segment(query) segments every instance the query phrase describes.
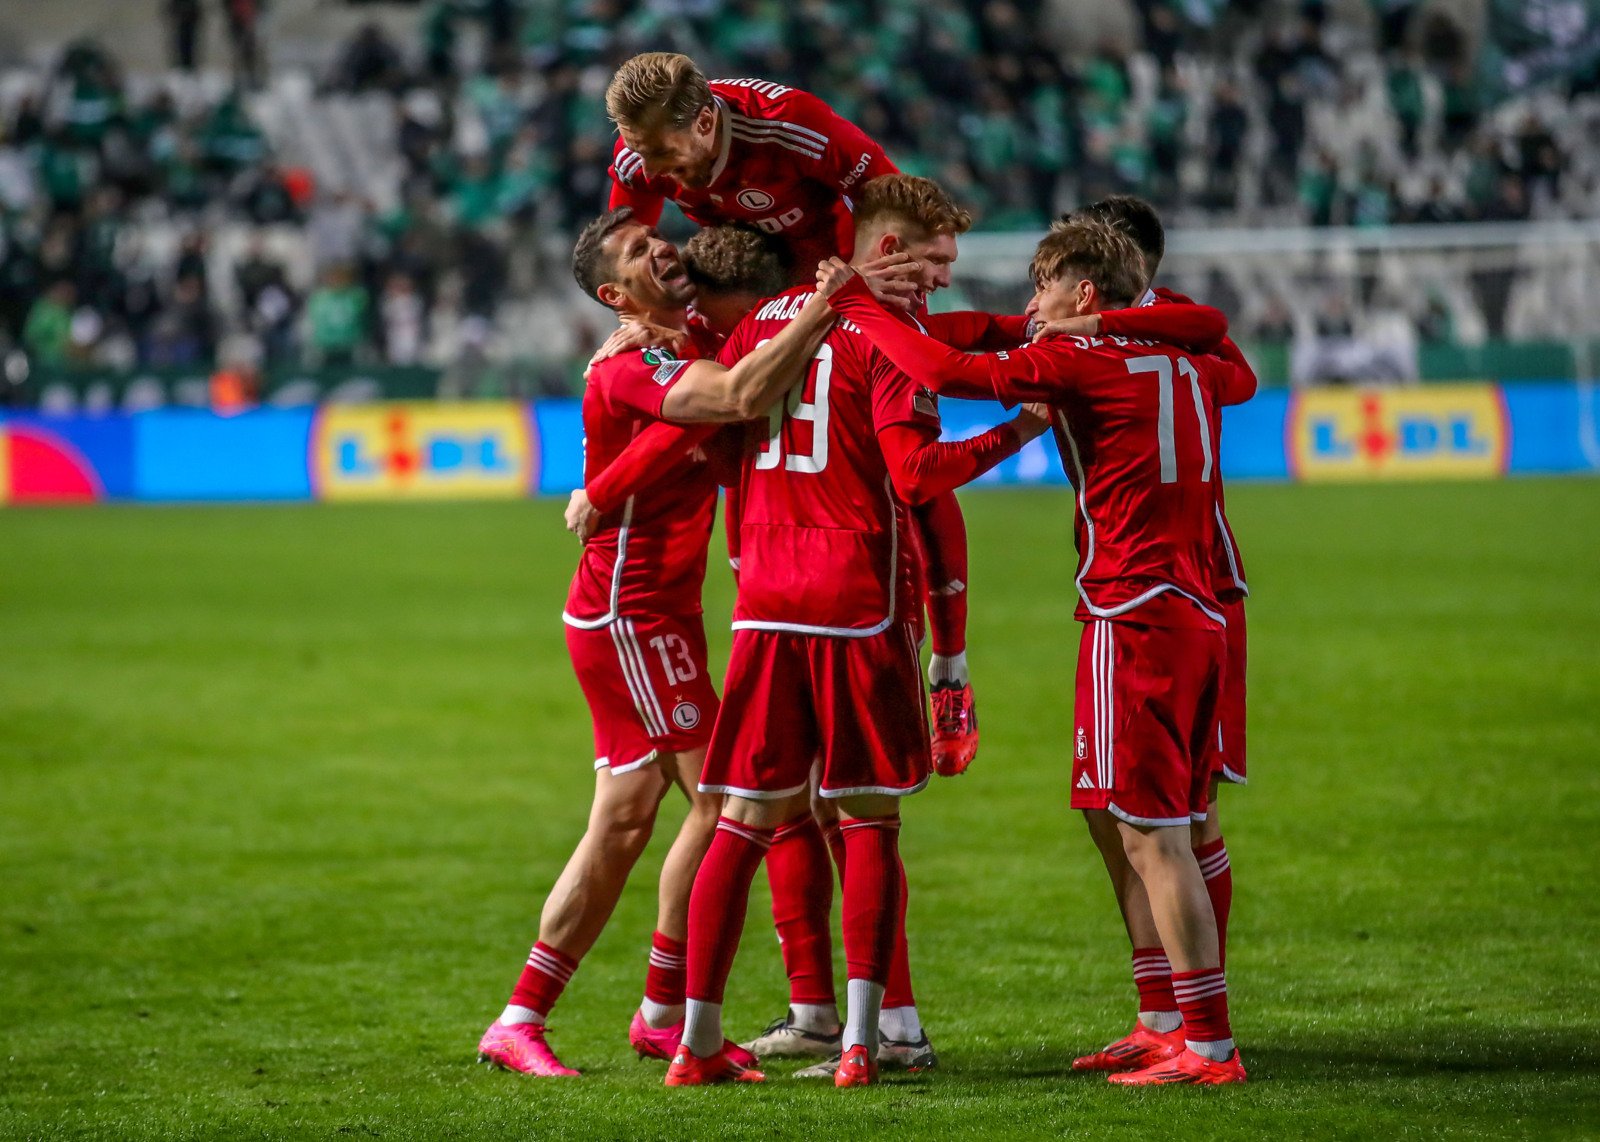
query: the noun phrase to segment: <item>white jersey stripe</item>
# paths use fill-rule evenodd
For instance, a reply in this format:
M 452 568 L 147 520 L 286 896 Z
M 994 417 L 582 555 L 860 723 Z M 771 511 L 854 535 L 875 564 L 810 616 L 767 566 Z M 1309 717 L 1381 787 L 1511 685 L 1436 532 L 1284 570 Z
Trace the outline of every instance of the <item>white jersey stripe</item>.
M 732 116 L 738 124 L 766 127 L 780 128 L 791 132 L 804 139 L 808 139 L 823 146 L 828 145 L 829 137 L 815 130 L 790 121 L 752 117 L 735 112 Z
M 782 135 L 807 148 L 820 151 L 826 148 L 829 141 L 827 137 L 792 124 L 776 121 L 757 120 L 733 114 L 732 125 L 734 130 L 753 135 Z
M 746 141 L 759 144 L 771 143 L 793 151 L 806 157 L 816 160 L 821 160 L 823 156 L 822 152 L 810 149 L 788 139 L 774 136 L 757 136 L 748 134 L 736 128 L 733 133 L 733 137 Z
M 597 629 L 613 622 L 617 618 L 620 602 L 620 593 L 627 552 L 628 539 L 634 513 L 635 497 L 631 496 L 626 501 L 622 522 L 618 534 L 617 552 L 613 571 L 608 610 L 606 614 L 596 619 L 580 619 L 564 611 L 562 617 L 566 624 L 579 629 Z

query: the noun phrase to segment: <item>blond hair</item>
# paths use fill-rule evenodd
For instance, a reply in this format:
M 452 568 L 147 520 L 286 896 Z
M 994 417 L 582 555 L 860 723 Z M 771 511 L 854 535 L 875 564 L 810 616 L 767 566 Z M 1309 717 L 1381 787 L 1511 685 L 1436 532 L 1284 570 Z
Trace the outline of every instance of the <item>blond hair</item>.
M 931 179 L 900 173 L 875 177 L 862 185 L 853 200 L 854 223 L 859 231 L 887 219 L 918 230 L 917 238 L 942 234 L 959 235 L 969 231 L 973 221 L 971 213 L 957 205 L 944 189 Z
M 1092 282 L 1107 306 L 1128 306 L 1146 289 L 1143 255 L 1137 244 L 1124 232 L 1105 222 L 1074 218 L 1054 224 L 1038 245 L 1030 266 L 1030 275 L 1036 287 L 1041 288 L 1069 275 Z
M 650 52 L 635 55 L 620 66 L 607 87 L 605 101 L 607 114 L 619 127 L 636 128 L 660 126 L 670 130 L 681 130 L 689 127 L 703 108 L 713 102 L 708 80 L 690 58 L 678 53 Z

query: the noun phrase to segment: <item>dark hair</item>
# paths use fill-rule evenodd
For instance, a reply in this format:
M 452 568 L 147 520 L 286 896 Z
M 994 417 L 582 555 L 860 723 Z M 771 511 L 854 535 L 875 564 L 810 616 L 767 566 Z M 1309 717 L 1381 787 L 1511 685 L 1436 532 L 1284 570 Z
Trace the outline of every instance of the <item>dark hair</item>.
M 1092 282 L 1100 295 L 1104 308 L 1118 308 L 1130 305 L 1147 288 L 1141 252 L 1130 236 L 1110 224 L 1085 217 L 1055 223 L 1039 244 L 1030 267 L 1030 275 L 1036 287 L 1040 288 L 1069 275 Z
M 1113 195 L 1085 205 L 1062 217 L 1062 222 L 1086 219 L 1108 223 L 1128 235 L 1138 246 L 1144 258 L 1148 275 L 1153 278 L 1164 256 L 1165 243 L 1164 228 L 1158 212 L 1149 202 L 1133 195 Z
M 633 218 L 632 207 L 623 206 L 595 218 L 582 229 L 574 246 L 572 266 L 575 279 L 588 297 L 598 300 L 598 288 L 612 279 L 615 268 L 614 262 L 603 252 L 603 244 L 610 235 Z
M 765 299 L 783 292 L 789 287 L 789 277 L 781 250 L 775 240 L 761 230 L 742 224 L 726 224 L 699 230 L 683 248 L 683 261 L 690 278 L 701 291 L 724 294 L 742 293 Z

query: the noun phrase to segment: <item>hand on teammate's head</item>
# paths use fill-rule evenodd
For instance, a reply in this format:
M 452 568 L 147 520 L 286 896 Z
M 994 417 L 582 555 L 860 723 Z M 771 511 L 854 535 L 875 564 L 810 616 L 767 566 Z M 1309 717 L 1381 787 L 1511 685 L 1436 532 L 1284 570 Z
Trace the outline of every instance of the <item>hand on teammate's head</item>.
M 856 271 L 842 259 L 835 256 L 819 263 L 816 271 L 817 292 L 825 298 L 832 296 L 845 286 Z
M 918 278 L 921 272 L 921 266 L 916 258 L 903 251 L 897 251 L 866 262 L 856 268 L 877 300 L 886 307 L 913 313 L 920 290 Z
M 1097 335 L 1100 328 L 1100 318 L 1097 313 L 1083 316 L 1062 319 L 1038 324 L 1031 339 L 1035 342 L 1056 337 Z

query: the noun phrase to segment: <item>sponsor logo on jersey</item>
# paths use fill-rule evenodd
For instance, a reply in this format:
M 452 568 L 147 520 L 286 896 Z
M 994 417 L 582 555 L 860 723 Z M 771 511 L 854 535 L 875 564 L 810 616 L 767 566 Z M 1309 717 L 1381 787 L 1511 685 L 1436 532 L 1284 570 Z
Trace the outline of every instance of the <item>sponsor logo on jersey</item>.
M 1080 777 L 1075 786 L 1080 789 L 1094 789 L 1095 785 L 1088 772 L 1084 772 Z
M 1076 738 L 1075 751 L 1077 760 L 1085 760 L 1087 756 L 1087 749 L 1086 732 L 1083 726 L 1079 726 L 1076 730 Z M 1087 777 L 1087 773 L 1083 776 Z
M 1489 384 L 1446 384 L 1396 390 L 1360 389 L 1313 389 L 1292 395 L 1286 424 L 1290 469 L 1295 479 L 1309 481 L 1459 478 L 1494 478 L 1506 472 L 1509 449 L 1509 421 L 1500 387 Z
M 749 210 L 756 211 L 770 209 L 774 204 L 775 200 L 771 194 L 758 189 L 751 188 L 740 191 L 736 197 L 739 204 Z
M 662 347 L 652 347 L 642 350 L 642 356 L 645 363 L 653 366 L 676 360 L 675 356 L 669 349 Z
M 840 182 L 840 191 L 849 189 L 871 165 L 871 153 L 863 153 L 850 173 Z
M 672 720 L 677 727 L 683 730 L 692 730 L 700 723 L 701 715 L 697 706 L 693 702 L 682 701 L 675 706 L 672 712 Z
M 666 385 L 690 363 L 686 360 L 676 358 L 670 350 L 660 347 L 653 347 L 642 351 L 642 358 L 646 365 L 656 366 L 651 378 L 659 385 Z
M 526 407 L 508 402 L 385 402 L 359 406 L 323 405 L 311 431 L 309 463 L 316 497 L 324 500 L 492 498 L 509 498 L 528 494 L 536 471 L 536 444 Z

